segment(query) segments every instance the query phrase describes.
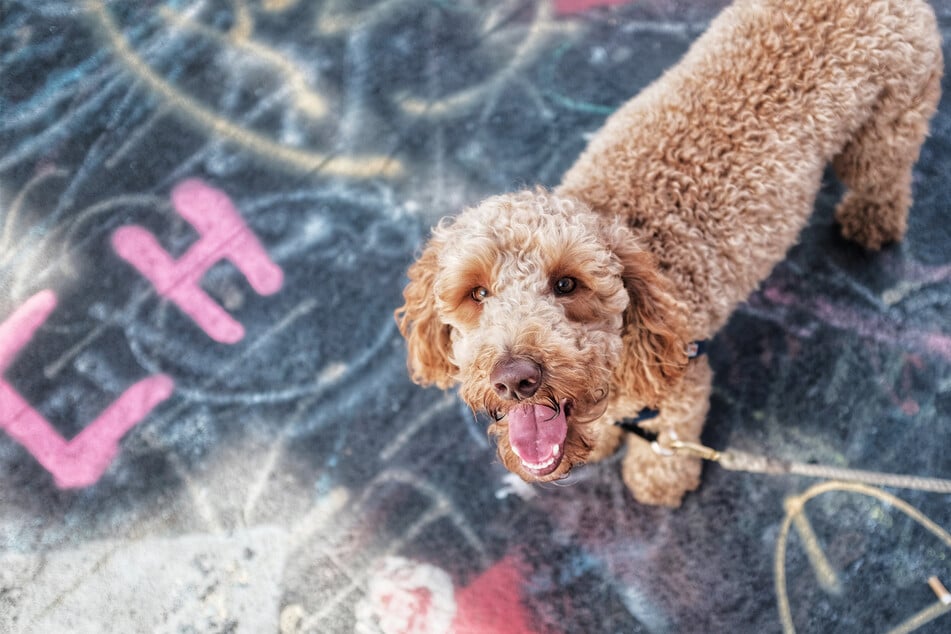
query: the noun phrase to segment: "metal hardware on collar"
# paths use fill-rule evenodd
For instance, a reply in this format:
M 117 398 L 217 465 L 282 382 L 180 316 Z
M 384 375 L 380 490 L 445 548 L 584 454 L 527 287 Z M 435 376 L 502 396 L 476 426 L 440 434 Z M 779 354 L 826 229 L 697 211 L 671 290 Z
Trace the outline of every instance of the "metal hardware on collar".
M 686 351 L 688 359 L 693 359 L 703 355 L 707 352 L 708 340 L 699 340 L 687 344 Z

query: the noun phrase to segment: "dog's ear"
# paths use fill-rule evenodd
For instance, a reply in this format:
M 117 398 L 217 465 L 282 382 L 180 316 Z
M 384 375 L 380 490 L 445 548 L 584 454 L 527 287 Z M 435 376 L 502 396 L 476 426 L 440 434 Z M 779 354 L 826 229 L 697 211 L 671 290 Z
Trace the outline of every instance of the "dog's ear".
M 682 378 L 688 366 L 687 347 L 688 341 L 684 308 L 671 294 L 671 283 L 659 270 L 653 255 L 639 247 L 634 237 L 624 228 L 615 227 L 612 247 L 623 267 L 622 278 L 630 300 L 624 316 L 623 340 L 625 347 L 618 378 L 651 407 L 657 407 L 666 395 Z M 618 232 L 627 234 L 619 238 Z
M 413 380 L 420 385 L 434 384 L 443 389 L 450 388 L 454 384 L 453 375 L 458 371 L 449 358 L 451 343 L 450 339 L 451 327 L 441 321 L 437 312 L 434 285 L 437 272 L 439 246 L 435 238 L 426 246 L 418 260 L 411 265 L 407 273 L 409 281 L 403 292 L 405 303 L 394 313 L 400 332 L 407 341 L 408 349 L 407 365 Z

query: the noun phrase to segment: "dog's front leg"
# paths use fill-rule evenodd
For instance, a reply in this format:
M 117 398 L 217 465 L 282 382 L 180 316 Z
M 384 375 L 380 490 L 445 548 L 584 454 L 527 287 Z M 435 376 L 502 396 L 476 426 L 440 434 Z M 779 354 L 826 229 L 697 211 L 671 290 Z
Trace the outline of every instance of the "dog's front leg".
M 622 464 L 623 480 L 636 499 L 641 503 L 674 507 L 679 506 L 685 493 L 694 489 L 699 485 L 702 465 L 699 458 L 674 455 L 663 455 L 652 448 L 651 444 L 638 436 L 630 434 L 627 441 L 627 452 Z M 712 373 L 706 356 L 692 360 L 680 386 L 662 405 L 658 416 L 641 424 L 643 428 L 658 434 L 661 447 L 675 434 L 680 440 L 697 443 L 709 408 Z

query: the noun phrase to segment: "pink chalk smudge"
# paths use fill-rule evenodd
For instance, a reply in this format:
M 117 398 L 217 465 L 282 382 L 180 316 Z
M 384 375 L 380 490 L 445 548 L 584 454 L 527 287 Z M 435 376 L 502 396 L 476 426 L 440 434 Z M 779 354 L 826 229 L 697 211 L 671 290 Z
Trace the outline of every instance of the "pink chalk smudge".
M 283 272 L 270 258 L 254 234 L 243 221 L 227 194 L 196 179 L 181 182 L 173 191 L 171 197 L 175 209 L 201 236 L 178 261 L 160 246 L 153 233 L 139 226 L 122 227 L 113 234 L 112 243 L 117 254 L 131 264 L 154 285 L 159 295 L 172 301 L 214 340 L 223 343 L 236 343 L 244 337 L 244 328 L 210 297 L 199 285 L 200 280 L 216 262 L 227 259 L 245 276 L 253 289 L 261 295 L 270 295 L 281 289 L 283 282 Z
M 62 488 L 87 487 L 97 482 L 118 453 L 119 441 L 125 433 L 139 422 L 157 405 L 169 397 L 174 389 L 174 382 L 165 375 L 154 375 L 139 382 L 129 388 L 100 415 L 71 440 L 67 441 L 2 377 L 19 352 L 29 343 L 37 329 L 44 323 L 56 306 L 57 300 L 53 291 L 45 290 L 33 296 L 0 326 L 0 428 L 27 449 L 46 470 L 52 474 L 57 485 Z
M 614 6 L 627 4 L 632 0 L 555 0 L 554 5 L 555 12 L 559 15 L 564 15 L 580 13 L 592 8 L 606 6 Z

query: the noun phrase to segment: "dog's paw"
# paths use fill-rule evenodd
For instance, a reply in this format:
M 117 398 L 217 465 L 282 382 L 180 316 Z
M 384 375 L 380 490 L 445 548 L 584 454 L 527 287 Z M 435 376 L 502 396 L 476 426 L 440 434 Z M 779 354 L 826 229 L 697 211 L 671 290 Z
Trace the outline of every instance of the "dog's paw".
M 643 504 L 675 508 L 679 507 L 685 494 L 699 487 L 702 464 L 701 459 L 689 457 L 666 457 L 653 454 L 648 458 L 643 455 L 641 460 L 629 453 L 622 465 L 622 477 L 625 484 L 636 500 Z
M 897 203 L 874 201 L 849 191 L 837 207 L 835 217 L 840 226 L 843 237 L 853 241 L 867 249 L 877 251 L 887 244 L 899 241 L 903 238 L 907 225 L 907 203 L 901 201 Z

